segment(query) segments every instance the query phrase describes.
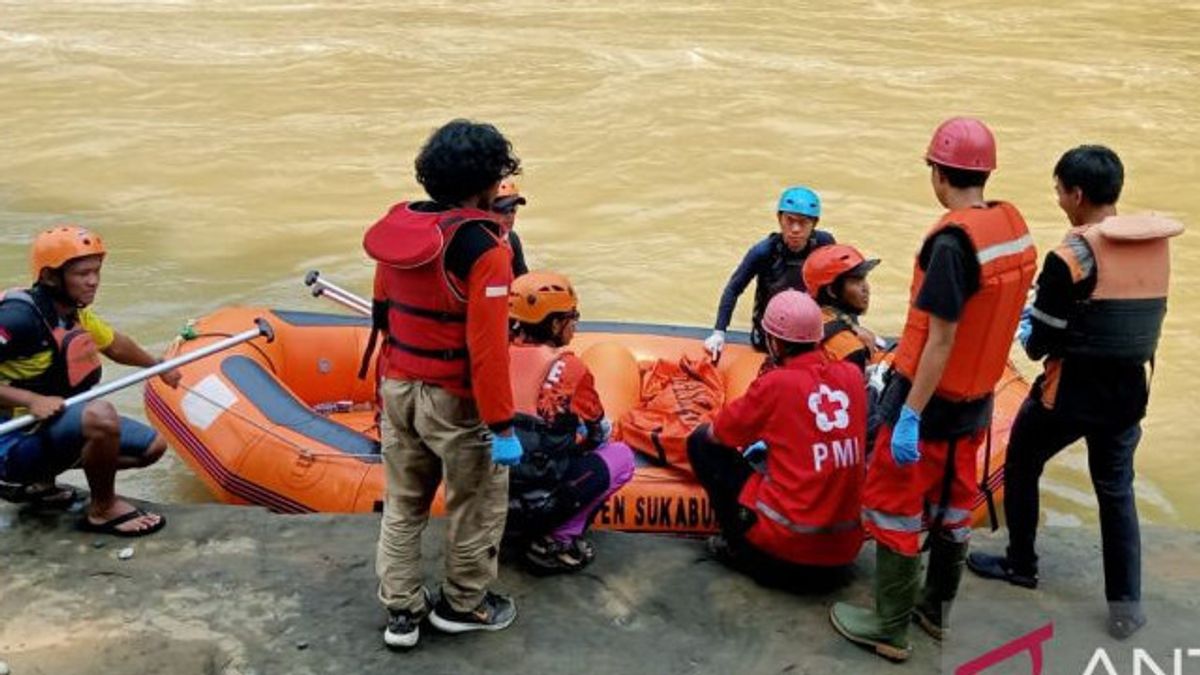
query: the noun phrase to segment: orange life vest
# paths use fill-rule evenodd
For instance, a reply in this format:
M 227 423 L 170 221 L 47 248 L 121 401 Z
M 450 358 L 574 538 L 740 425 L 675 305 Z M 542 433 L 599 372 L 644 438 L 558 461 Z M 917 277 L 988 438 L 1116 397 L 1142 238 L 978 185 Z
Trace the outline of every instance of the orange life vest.
M 31 317 L 44 331 L 39 345 L 33 347 L 30 355 L 48 349 L 52 351 L 51 365 L 44 371 L 34 377 L 8 382 L 12 386 L 46 396 L 68 397 L 88 390 L 98 384 L 102 375 L 102 363 L 99 349 L 90 333 L 79 325 L 69 328 L 63 327 L 57 317 L 50 318 L 33 296 L 21 288 L 0 292 L 0 302 L 17 302 L 29 308 Z
M 832 307 L 822 305 L 821 309 L 824 323 L 824 333 L 821 343 L 822 350 L 830 360 L 839 361 L 847 360 L 850 356 L 859 352 L 865 352 L 865 363 L 869 364 L 877 360 L 880 348 L 859 336 L 854 330 L 856 323 L 853 318 Z
M 431 212 L 413 210 L 407 202 L 396 205 L 366 232 L 363 243 L 364 249 L 377 263 L 384 297 L 375 300 L 387 304 L 387 340 L 382 353 L 381 370 L 384 376 L 418 380 L 460 391 L 467 390 L 470 372 L 467 349 L 465 290 L 446 268 L 444 252 L 459 228 L 468 222 L 483 221 L 494 227 L 485 228 L 498 244 L 507 246 L 507 233 L 492 212 L 460 208 Z
M 1066 355 L 1151 360 L 1156 350 L 1166 309 L 1170 271 L 1169 239 L 1183 232 L 1183 224 L 1150 214 L 1131 216 L 1112 216 L 1097 224 L 1073 229 L 1055 252 L 1068 266 L 1076 284 L 1088 275 L 1088 267 L 1095 266 L 1096 285 L 1089 298 L 1080 305 L 1076 314 L 1068 318 L 1039 317 L 1068 330 Z M 1093 260 L 1085 260 L 1089 250 Z M 1087 247 L 1080 247 L 1080 239 Z
M 953 347 L 936 391 L 937 396 L 950 401 L 968 401 L 990 396 L 1005 367 L 1013 336 L 1036 269 L 1036 249 L 1021 214 L 1014 206 L 1005 202 L 994 202 L 983 208 L 958 209 L 947 212 L 926 236 L 925 243 L 944 230 L 954 227 L 965 233 L 971 243 L 980 266 L 980 288 L 967 301 L 957 326 Z M 895 369 L 911 381 L 914 377 L 928 337 L 929 315 L 915 306 L 925 276 L 918 258 L 915 262 L 910 295 L 910 307 L 895 359 Z

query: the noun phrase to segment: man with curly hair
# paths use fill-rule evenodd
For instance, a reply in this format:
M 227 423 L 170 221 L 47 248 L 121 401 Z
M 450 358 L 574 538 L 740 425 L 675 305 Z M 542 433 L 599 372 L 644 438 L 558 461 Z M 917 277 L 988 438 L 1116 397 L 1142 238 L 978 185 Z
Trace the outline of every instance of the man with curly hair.
M 387 484 L 376 563 L 380 598 L 390 614 L 383 641 L 391 648 L 411 648 L 418 643 L 420 622 L 427 616 L 439 630 L 452 633 L 506 628 L 517 616 L 513 600 L 488 590 L 498 573 L 497 556 L 507 512 L 508 466 L 519 463 L 523 450 L 513 431 L 514 408 L 509 373 L 507 314 L 512 261 L 505 224 L 492 209 L 502 179 L 518 172 L 520 164 L 509 142 L 493 125 L 454 119 L 433 133 L 415 160 L 416 176 L 431 200 L 398 203 L 364 235 L 364 248 L 377 263 L 373 301 L 374 326 L 387 337 L 378 364 L 382 410 L 380 429 Z M 420 543 L 439 481 L 444 483 L 447 515 L 445 581 L 437 603 L 423 585 Z

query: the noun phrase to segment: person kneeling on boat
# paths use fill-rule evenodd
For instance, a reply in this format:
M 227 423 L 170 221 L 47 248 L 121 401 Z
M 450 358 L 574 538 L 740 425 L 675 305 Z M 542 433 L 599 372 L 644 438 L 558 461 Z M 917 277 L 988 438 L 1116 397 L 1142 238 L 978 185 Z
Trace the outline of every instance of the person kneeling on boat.
M 9 483 L 6 499 L 47 507 L 69 509 L 77 502 L 74 489 L 54 484 L 56 475 L 80 465 L 91 489 L 90 501 L 80 525 L 83 530 L 125 536 L 143 536 L 157 531 L 165 525 L 165 517 L 140 510 L 115 494 L 115 471 L 153 465 L 168 448 L 165 439 L 145 424 L 120 416 L 112 404 L 101 399 L 65 407 L 64 399 L 93 388 L 101 379 L 100 353 L 120 364 L 147 367 L 160 363 L 132 339 L 114 330 L 92 310 L 106 249 L 98 234 L 77 226 L 57 226 L 37 234 L 32 249 L 32 288 L 6 291 L 0 300 L 0 421 L 28 413 L 42 421 L 31 431 L 0 435 L 0 480 Z M 169 386 L 176 387 L 182 375 L 175 369 L 159 376 Z
M 862 374 L 850 363 L 828 360 L 817 346 L 822 336 L 822 314 L 813 300 L 801 291 L 787 290 L 771 299 L 761 321 L 770 355 L 779 365 L 761 374 L 742 397 L 724 406 L 711 426 L 702 425 L 688 439 L 688 452 L 693 471 L 704 488 L 719 522 L 721 534 L 709 540 L 711 553 L 769 583 L 777 579 L 808 580 L 813 586 L 846 580 L 848 568 L 858 554 L 863 538 L 860 517 L 866 424 L 865 387 Z M 757 472 L 747 457 L 765 447 L 765 469 Z
M 884 343 L 872 332 L 860 325 L 859 319 L 869 308 L 870 288 L 866 275 L 880 263 L 879 259 L 867 259 L 853 246 L 835 244 L 820 248 L 812 253 L 804 264 L 803 273 L 808 294 L 820 305 L 823 319 L 823 333 L 821 348 L 829 359 L 849 361 L 863 370 L 880 357 Z
M 510 353 L 515 409 L 515 427 L 525 450 L 521 463 L 510 470 L 509 531 L 530 542 L 524 557 L 538 572 L 579 571 L 594 559 L 594 546 L 582 536 L 600 504 L 634 476 L 634 453 L 626 444 L 608 440 L 610 428 L 590 370 L 578 356 L 564 349 L 573 338 L 579 316 L 575 291 L 566 276 L 550 272 L 533 272 L 517 278 L 510 289 L 509 308 L 513 337 Z

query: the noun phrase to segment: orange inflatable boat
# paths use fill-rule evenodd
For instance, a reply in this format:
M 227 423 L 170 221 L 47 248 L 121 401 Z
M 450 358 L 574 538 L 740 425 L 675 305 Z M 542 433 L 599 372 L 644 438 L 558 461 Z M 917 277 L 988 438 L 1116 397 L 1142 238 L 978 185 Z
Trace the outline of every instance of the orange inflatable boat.
M 249 327 L 256 316 L 267 319 L 277 335 L 273 343 L 253 341 L 182 367 L 182 386 L 173 390 L 154 378 L 144 389 L 146 415 L 220 501 L 261 505 L 279 512 L 368 512 L 381 510 L 385 480 L 379 450 L 373 373 L 361 381 L 356 374 L 369 334 L 368 318 L 334 314 L 241 307 L 222 309 L 194 322 L 191 337 L 174 342 L 166 357 L 184 354 Z M 617 421 L 640 401 L 643 370 L 658 359 L 677 361 L 684 355 L 703 356 L 704 329 L 660 325 L 583 322 L 571 347 L 591 367 L 609 418 Z M 607 501 L 596 516 L 596 527 L 631 531 L 709 533 L 717 526 L 702 489 L 688 474 L 670 466 L 639 466 L 633 480 Z M 1001 488 L 1003 457 L 1012 420 L 1029 387 L 1011 367 L 997 389 L 989 483 L 997 492 Z M 743 392 L 759 370 L 763 356 L 750 350 L 746 334 L 731 333 L 718 368 L 727 401 Z M 986 522 L 987 513 L 982 492 L 975 506 L 976 522 Z M 636 447 L 642 453 L 654 457 L 656 448 Z

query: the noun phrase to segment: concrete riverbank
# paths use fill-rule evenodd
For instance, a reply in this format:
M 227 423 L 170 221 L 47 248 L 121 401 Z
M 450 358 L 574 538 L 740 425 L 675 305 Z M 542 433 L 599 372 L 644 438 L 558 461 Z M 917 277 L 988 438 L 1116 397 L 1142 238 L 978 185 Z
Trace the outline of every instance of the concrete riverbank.
M 260 509 L 211 505 L 162 507 L 170 522 L 164 531 L 147 539 L 125 540 L 76 532 L 73 516 L 33 514 L 5 504 L 0 507 L 0 657 L 15 675 L 93 673 L 170 673 L 180 675 L 216 673 L 835 673 L 902 672 L 838 638 L 828 626 L 826 606 L 843 597 L 868 603 L 874 550 L 865 547 L 854 583 L 829 595 L 807 596 L 764 588 L 709 559 L 699 541 L 646 535 L 596 534 L 600 557 L 584 574 L 540 579 L 509 563 L 503 567 L 498 588 L 515 596 L 521 614 L 512 628 L 500 633 L 447 637 L 425 627 L 419 648 L 405 654 L 387 652 L 380 639 L 384 615 L 374 596 L 373 558 L 378 516 L 279 516 Z M 1069 609 L 1084 631 L 1103 637 L 1104 606 L 1098 532 L 1085 529 L 1052 529 L 1042 535 L 1042 589 L 1036 592 L 967 577 L 961 594 L 969 607 L 987 606 L 989 625 L 1031 607 Z M 1144 532 L 1146 604 L 1154 627 L 1200 617 L 1200 532 L 1153 529 Z M 903 672 L 939 672 L 945 651 L 919 630 L 913 630 L 914 656 Z M 437 580 L 443 524 L 435 520 L 426 540 L 428 579 Z M 1002 540 L 980 533 L 975 545 L 995 550 Z M 122 561 L 117 553 L 132 545 L 133 557 Z

